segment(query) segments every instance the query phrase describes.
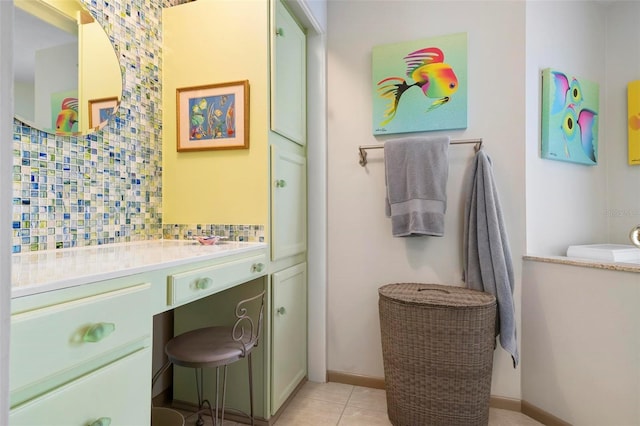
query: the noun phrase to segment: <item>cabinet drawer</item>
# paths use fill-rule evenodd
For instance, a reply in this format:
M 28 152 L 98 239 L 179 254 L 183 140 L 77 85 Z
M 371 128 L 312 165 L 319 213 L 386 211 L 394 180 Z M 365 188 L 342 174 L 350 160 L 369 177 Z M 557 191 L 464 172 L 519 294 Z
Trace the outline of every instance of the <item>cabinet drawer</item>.
M 84 426 L 92 424 L 101 418 L 109 419 L 111 425 L 150 425 L 150 398 L 149 388 L 151 380 L 150 373 L 151 356 L 150 349 L 146 348 L 115 362 L 12 410 L 9 416 L 9 425 L 14 426 Z
M 266 256 L 263 254 L 248 258 L 194 270 L 169 276 L 168 283 L 168 305 L 179 305 L 188 301 L 206 296 L 226 289 L 232 286 L 266 274 Z
M 10 378 L 11 406 L 45 392 L 149 344 L 152 326 L 148 294 L 150 285 L 142 284 L 133 287 L 68 302 L 12 316 L 11 329 L 11 374 Z

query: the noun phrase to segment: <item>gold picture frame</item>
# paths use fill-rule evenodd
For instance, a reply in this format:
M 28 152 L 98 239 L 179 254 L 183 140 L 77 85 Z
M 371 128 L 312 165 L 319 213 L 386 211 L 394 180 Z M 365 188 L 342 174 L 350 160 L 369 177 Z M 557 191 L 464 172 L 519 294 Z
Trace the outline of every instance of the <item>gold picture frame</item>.
M 249 80 L 222 83 L 176 89 L 177 135 L 177 151 L 182 152 L 208 150 L 249 149 Z

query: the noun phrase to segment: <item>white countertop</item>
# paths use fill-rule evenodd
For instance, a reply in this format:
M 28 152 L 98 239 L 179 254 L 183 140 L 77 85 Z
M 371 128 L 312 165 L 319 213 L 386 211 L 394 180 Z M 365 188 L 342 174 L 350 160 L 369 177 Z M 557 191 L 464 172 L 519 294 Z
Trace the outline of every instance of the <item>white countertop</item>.
M 640 262 L 610 262 L 580 258 L 574 258 L 563 256 L 548 256 L 526 255 L 522 257 L 525 260 L 541 262 L 563 264 L 575 266 L 595 268 L 598 269 L 605 269 L 626 272 L 633 272 L 640 273 Z
M 197 261 L 209 260 L 250 251 L 267 248 L 267 243 L 243 242 L 226 242 L 206 247 L 193 240 L 152 240 L 146 241 L 110 244 L 74 248 L 39 251 L 12 255 L 12 298 L 90 283 L 149 271 L 160 268 L 176 266 Z

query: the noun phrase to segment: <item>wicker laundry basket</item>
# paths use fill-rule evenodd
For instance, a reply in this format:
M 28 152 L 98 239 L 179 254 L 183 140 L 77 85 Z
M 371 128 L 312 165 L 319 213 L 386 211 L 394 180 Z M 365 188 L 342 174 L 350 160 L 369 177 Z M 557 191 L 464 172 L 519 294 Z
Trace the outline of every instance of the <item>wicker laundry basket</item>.
M 490 294 L 458 287 L 430 284 L 408 283 L 383 285 L 379 290 L 379 308 L 388 415 L 392 425 L 405 426 L 488 425 L 489 404 L 495 334 L 496 299 Z

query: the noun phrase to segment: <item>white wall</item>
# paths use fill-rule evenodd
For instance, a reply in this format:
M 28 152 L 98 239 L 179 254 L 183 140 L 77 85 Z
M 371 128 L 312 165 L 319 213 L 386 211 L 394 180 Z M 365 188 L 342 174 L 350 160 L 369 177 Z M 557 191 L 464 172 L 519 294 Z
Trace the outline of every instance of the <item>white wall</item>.
M 640 166 L 636 165 L 632 166 L 628 165 L 627 85 L 629 81 L 640 80 L 640 27 L 638 23 L 640 19 L 640 2 L 634 1 L 612 2 L 607 9 L 606 20 L 606 98 L 607 126 L 604 130 L 604 135 L 607 146 L 607 204 L 606 217 L 608 221 L 608 230 L 609 242 L 613 243 L 630 244 L 628 235 L 631 228 L 640 223 Z
M 628 233 L 632 225 L 640 222 L 640 166 L 627 166 L 627 82 L 640 78 L 640 3 L 627 1 L 604 3 L 568 2 L 527 2 L 527 248 L 530 254 L 562 255 L 569 244 L 605 242 L 629 244 Z M 522 317 L 522 399 L 568 422 L 581 425 L 636 424 L 640 423 L 640 368 L 637 363 L 640 352 L 639 318 L 640 274 L 618 272 L 526 261 L 523 274 Z M 555 67 L 601 83 L 600 105 L 601 111 L 599 164 L 593 167 L 543 160 L 539 158 L 540 87 L 539 70 L 546 67 Z
M 35 124 L 41 129 L 55 129 L 55 118 L 52 119 L 51 95 L 58 92 L 78 90 L 78 48 L 77 43 L 68 44 L 39 50 L 36 53 L 35 78 Z
M 526 37 L 527 75 L 526 79 L 527 137 L 527 185 L 527 250 L 529 254 L 550 255 L 564 255 L 568 245 L 607 242 L 607 225 L 604 213 L 607 207 L 607 162 L 609 151 L 605 133 L 608 121 L 605 99 L 605 5 L 594 2 L 558 1 L 529 1 L 526 8 Z M 600 83 L 600 112 L 599 116 L 600 140 L 598 152 L 598 166 L 588 166 L 540 158 L 540 114 L 541 84 L 540 71 L 547 67 L 555 68 L 576 76 Z
M 516 304 L 518 316 L 522 256 L 524 252 L 524 137 L 525 110 L 523 100 L 525 65 L 524 37 L 525 7 L 524 2 L 484 1 L 330 1 L 328 9 L 328 341 L 328 370 L 373 377 L 383 377 L 383 370 L 378 317 L 378 286 L 392 282 L 414 281 L 461 285 L 461 247 L 463 196 L 461 187 L 473 156 L 471 145 L 450 148 L 450 167 L 447 191 L 448 201 L 444 237 L 392 238 L 389 221 L 384 214 L 384 169 L 381 151 L 370 151 L 368 167 L 362 168 L 358 163 L 357 146 L 382 142 L 371 134 L 372 87 L 371 80 L 371 48 L 376 45 L 413 40 L 461 32 L 468 32 L 469 116 L 467 130 L 445 132 L 455 138 L 484 138 L 486 150 L 494 160 L 494 171 L 501 197 L 516 270 Z M 520 399 L 520 369 L 513 369 L 508 353 L 498 348 L 495 353 L 492 394 Z

